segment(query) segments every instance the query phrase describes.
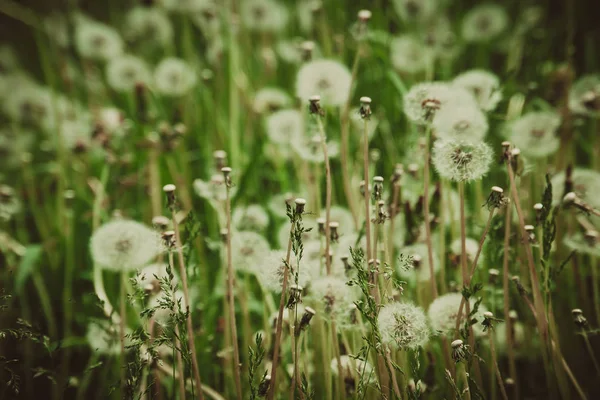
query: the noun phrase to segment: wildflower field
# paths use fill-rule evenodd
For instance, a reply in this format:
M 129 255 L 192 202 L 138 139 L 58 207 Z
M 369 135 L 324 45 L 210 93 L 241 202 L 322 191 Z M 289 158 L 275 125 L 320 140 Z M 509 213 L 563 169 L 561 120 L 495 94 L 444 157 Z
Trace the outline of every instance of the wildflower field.
M 340 0 L 182 0 L 30 1 L 0 0 L 0 351 L 0 399 L 272 400 L 419 399 L 600 399 L 600 30 L 595 20 L 599 6 L 592 1 Z

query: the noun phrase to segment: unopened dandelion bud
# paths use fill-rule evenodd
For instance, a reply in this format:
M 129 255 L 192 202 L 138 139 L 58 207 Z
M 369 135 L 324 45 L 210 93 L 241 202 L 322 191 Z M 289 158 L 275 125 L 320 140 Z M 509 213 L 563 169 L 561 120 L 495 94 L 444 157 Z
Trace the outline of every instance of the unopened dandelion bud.
M 213 158 L 215 163 L 215 167 L 217 171 L 219 171 L 226 166 L 227 153 L 223 150 L 217 150 L 213 152 Z
M 500 208 L 508 203 L 508 198 L 504 197 L 503 189 L 497 186 L 493 186 L 491 190 L 490 194 L 486 202 L 488 209 L 496 208 Z
M 419 168 L 418 165 L 413 163 L 414 164 L 409 164 L 408 169 L 408 173 L 414 178 L 416 178 L 418 173 Z
M 454 340 L 451 344 L 452 352 L 452 357 L 455 362 L 456 363 L 461 362 L 459 361 L 465 360 L 468 354 L 468 346 L 464 344 L 462 340 L 458 339 Z
M 263 397 L 265 397 L 268 393 L 271 382 L 271 375 L 265 375 L 263 380 L 260 383 L 258 389 L 258 396 Z
M 169 218 L 165 216 L 156 216 L 152 218 L 152 224 L 155 228 L 157 230 L 161 232 L 165 231 L 168 227 L 170 222 Z
M 364 9 L 363 9 L 358 12 L 358 20 L 361 22 L 365 23 L 369 21 L 371 19 L 372 15 L 371 11 Z
M 288 298 L 287 307 L 288 309 L 292 309 L 295 305 L 302 302 L 302 295 L 303 287 L 299 285 L 295 284 L 293 284 L 290 288 L 290 297 Z
M 227 187 L 231 187 L 232 183 L 231 179 L 231 175 L 232 169 L 229 167 L 224 167 L 220 169 L 222 173 L 224 178 L 224 181 Z
M 583 310 L 576 308 L 578 309 L 574 309 L 571 311 L 573 318 L 574 322 L 578 328 L 582 329 L 586 329 L 590 326 L 587 320 L 583 314 Z
M 329 223 L 330 237 L 331 242 L 336 243 L 339 239 L 339 232 L 338 234 L 339 223 L 334 221 L 333 221 Z
M 167 207 L 172 210 L 175 208 L 176 202 L 176 195 L 175 197 L 176 186 L 173 184 L 168 184 L 163 187 L 163 192 L 166 194 L 167 198 Z
M 321 217 L 322 218 L 317 218 L 317 221 L 316 219 L 319 234 L 324 235 L 325 233 L 325 225 L 326 219 Z
M 319 95 L 314 95 L 309 98 L 309 110 L 311 114 L 320 115 L 324 112 L 323 111 L 321 107 L 320 102 L 321 99 Z
M 299 328 L 295 331 L 295 336 L 298 337 L 302 331 L 304 331 L 309 325 L 311 320 L 314 316 L 316 313 L 316 311 L 310 307 L 306 307 L 302 316 L 299 324 Z
M 304 213 L 306 204 L 306 200 L 302 198 L 297 198 L 294 200 L 295 206 L 295 214 L 297 215 L 301 215 Z
M 585 241 L 587 242 L 590 247 L 591 247 L 595 246 L 598 242 L 599 233 L 595 230 L 590 229 L 585 231 L 584 236 Z
M 371 103 L 372 101 L 370 97 L 365 96 L 360 98 L 360 101 L 361 105 L 359 111 L 362 119 L 369 119 L 372 113 L 371 108 Z
M 221 241 L 224 243 L 226 243 L 228 238 L 228 232 L 227 228 L 222 228 L 219 233 L 220 235 Z
M 304 61 L 310 61 L 312 58 L 313 53 L 315 46 L 314 42 L 310 41 L 305 41 L 300 45 L 302 57 L 303 62 Z
M 175 233 L 173 230 L 169 230 L 162 233 L 162 236 L 163 242 L 166 248 L 171 249 L 175 247 L 176 241 L 175 237 Z
M 489 276 L 489 280 L 491 284 L 495 284 L 497 282 L 499 275 L 499 270 L 492 268 L 488 271 Z
M 375 176 L 373 179 L 374 183 L 373 188 L 373 193 L 372 195 L 375 201 L 381 200 L 381 199 L 383 195 L 383 186 L 384 178 L 380 176 Z

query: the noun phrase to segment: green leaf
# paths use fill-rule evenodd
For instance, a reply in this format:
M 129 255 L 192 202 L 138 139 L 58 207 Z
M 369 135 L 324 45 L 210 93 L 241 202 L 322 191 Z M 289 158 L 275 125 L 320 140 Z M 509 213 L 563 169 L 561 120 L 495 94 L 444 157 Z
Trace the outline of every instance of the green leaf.
M 26 247 L 25 253 L 22 258 L 16 274 L 15 281 L 15 288 L 18 293 L 21 293 L 28 278 L 34 271 L 42 254 L 42 246 L 38 244 L 32 245 Z

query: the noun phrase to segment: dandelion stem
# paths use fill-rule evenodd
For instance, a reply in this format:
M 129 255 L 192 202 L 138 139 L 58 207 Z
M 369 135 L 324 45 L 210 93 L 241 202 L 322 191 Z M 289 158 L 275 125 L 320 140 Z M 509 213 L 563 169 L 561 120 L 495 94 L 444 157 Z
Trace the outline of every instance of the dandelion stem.
M 595 368 L 598 376 L 600 377 L 600 365 L 599 365 L 594 353 L 592 346 L 591 346 L 587 332 L 583 332 L 582 334 L 586 347 L 586 349 L 588 352 Z
M 185 371 L 183 366 L 182 353 L 181 355 L 182 349 L 180 339 L 179 323 L 174 323 L 175 337 L 175 344 L 174 342 L 176 357 L 177 369 L 179 370 L 178 379 L 178 385 L 179 394 L 181 399 L 186 399 L 185 382 Z M 173 252 L 169 252 L 168 257 L 169 266 L 173 270 L 175 269 L 173 256 Z M 174 314 L 178 312 L 177 308 L 177 304 L 175 303 L 172 311 Z
M 122 398 L 128 398 L 127 389 L 127 363 L 125 349 L 125 330 L 127 317 L 126 308 L 126 298 L 127 294 L 126 287 L 127 274 L 124 267 L 121 272 L 120 287 L 120 310 L 119 329 L 121 361 L 120 376 L 120 383 Z
M 426 140 L 424 150 L 424 169 L 423 173 L 424 187 L 424 220 L 426 235 L 426 241 L 428 256 L 430 277 L 432 294 L 432 300 L 436 299 L 438 295 L 437 286 L 434 272 L 433 249 L 431 233 L 430 206 L 430 199 L 429 195 L 430 183 L 430 164 L 429 147 L 431 131 L 431 126 L 427 124 L 426 133 Z M 463 273 L 463 278 L 466 273 Z
M 504 384 L 498 365 L 495 345 L 493 331 L 492 329 L 488 329 L 488 334 L 490 346 L 490 350 L 492 359 L 492 368 L 493 368 L 497 378 L 497 382 L 501 392 L 503 400 L 509 400 L 505 389 Z
M 385 350 L 388 367 L 391 372 L 392 382 L 393 388 L 395 395 L 398 400 L 402 400 L 402 396 L 398 384 L 393 364 L 390 356 L 390 352 L 389 348 Z
M 331 197 L 332 193 L 331 172 L 330 164 L 327 147 L 326 137 L 321 117 L 317 115 L 317 120 L 321 139 L 321 143 L 324 156 L 324 160 L 326 173 L 326 199 L 325 210 L 326 214 L 325 221 L 325 255 L 327 275 L 331 275 L 331 257 L 329 257 L 331 236 L 330 233 L 330 221 Z
M 368 118 L 364 118 L 364 123 L 363 138 L 364 142 L 363 151 L 364 183 L 364 193 L 365 215 L 365 223 L 366 245 L 366 258 L 368 262 L 372 258 L 371 241 L 370 212 L 370 198 L 369 181 L 370 183 L 369 174 L 369 154 L 368 131 Z
M 242 392 L 240 370 L 240 358 L 237 334 L 237 330 L 235 312 L 234 285 L 234 274 L 232 262 L 231 229 L 231 210 L 230 187 L 226 182 L 226 198 L 227 238 L 226 242 L 227 250 L 227 269 L 228 273 L 227 286 L 230 325 L 234 356 L 234 376 L 236 388 L 236 392 L 238 400 L 242 400 Z
M 286 255 L 286 259 L 283 278 L 282 281 L 282 288 L 278 313 L 276 324 L 276 328 L 271 372 L 271 382 L 268 395 L 268 400 L 273 400 L 277 386 L 277 370 L 279 361 L 279 357 L 283 319 L 283 313 L 286 301 L 286 295 L 288 286 L 289 270 L 292 246 L 292 236 L 294 232 L 294 223 L 291 222 L 290 230 Z

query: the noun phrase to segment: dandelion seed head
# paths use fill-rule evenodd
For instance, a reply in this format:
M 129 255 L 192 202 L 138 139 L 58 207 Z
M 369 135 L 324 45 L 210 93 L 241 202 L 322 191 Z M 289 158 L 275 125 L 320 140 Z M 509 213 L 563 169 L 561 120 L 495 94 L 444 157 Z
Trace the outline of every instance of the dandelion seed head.
M 142 267 L 147 264 L 162 251 L 161 240 L 159 236 L 155 231 L 143 224 L 134 221 L 122 219 L 115 219 L 99 227 L 93 234 L 90 240 L 90 248 L 93 261 L 98 265 L 104 268 L 116 271 L 127 270 L 133 270 Z
M 118 326 L 104 320 L 97 320 L 88 324 L 86 338 L 91 349 L 96 353 L 110 355 L 118 355 L 120 352 L 120 339 Z M 131 344 L 131 340 L 127 335 L 132 332 L 126 327 L 125 345 L 127 346 Z
M 443 60 L 452 60 L 456 58 L 462 50 L 457 39 L 456 35 L 453 31 L 450 21 L 446 16 L 440 15 L 436 15 L 423 23 L 423 27 L 420 34 L 421 36 L 421 40 L 431 51 L 436 58 Z
M 282 89 L 274 87 L 265 87 L 257 92 L 254 97 L 253 106 L 254 111 L 260 114 L 264 114 L 277 111 L 292 105 L 292 98 Z
M 600 199 L 597 195 L 600 191 L 600 173 L 591 169 L 581 168 L 573 168 L 571 176 L 572 186 L 568 191 L 575 193 L 576 197 L 580 199 L 594 208 L 599 209 L 600 207 Z M 557 205 L 561 203 L 565 194 L 566 173 L 562 171 L 552 177 L 551 181 L 553 188 L 553 205 Z
M 427 314 L 432 328 L 436 331 L 440 331 L 444 334 L 450 333 L 455 329 L 458 310 L 463 297 L 461 293 L 449 293 L 436 298 L 430 305 Z M 479 322 L 483 321 L 483 313 L 488 310 L 480 303 L 477 313 L 473 316 Z M 479 337 L 484 335 L 483 328 L 480 323 L 473 324 L 474 335 Z M 472 298 L 469 301 L 472 310 L 476 300 Z M 463 307 L 463 324 L 465 313 L 466 307 Z
M 137 84 L 141 84 L 148 85 L 152 79 L 152 75 L 149 67 L 143 59 L 132 55 L 124 55 L 111 59 L 108 63 L 106 69 L 106 76 L 109 86 L 113 89 L 119 92 L 133 92 Z
M 489 170 L 493 155 L 492 149 L 485 142 L 472 142 L 461 140 L 448 139 L 444 140 L 437 140 L 434 144 L 432 158 L 433 165 L 438 173 L 442 178 L 454 181 L 469 181 L 481 179 Z
M 233 232 L 231 242 L 233 267 L 238 270 L 251 272 L 255 265 L 257 265 L 265 260 L 270 251 L 270 247 L 268 241 L 261 235 L 255 232 L 249 231 L 240 231 L 238 232 Z
M 450 139 L 474 141 L 474 142 L 481 141 L 487 133 L 488 129 L 488 123 L 485 114 L 478 108 L 470 106 L 462 107 L 453 107 L 449 106 L 439 110 L 435 115 L 432 121 L 432 127 L 437 137 L 441 139 Z
M 347 285 L 344 279 L 332 276 L 327 276 L 312 280 L 306 300 L 314 304 L 313 308 L 326 319 L 334 320 L 340 327 L 349 323 L 349 307 L 357 298 L 355 291 Z
M 240 3 L 240 14 L 243 25 L 249 30 L 252 31 L 267 33 L 278 33 L 284 30 L 288 22 L 289 17 L 289 13 L 286 7 L 278 1 L 272 0 L 246 0 Z
M 75 46 L 81 57 L 94 60 L 103 61 L 107 61 L 120 55 L 123 51 L 124 45 L 121 37 L 115 29 L 102 23 L 87 19 L 84 21 L 80 21 L 75 24 Z
M 494 110 L 502 98 L 502 92 L 500 88 L 500 79 L 494 74 L 485 70 L 474 69 L 465 72 L 457 76 L 452 82 L 453 85 L 463 88 L 471 93 L 480 109 L 487 112 Z
M 564 245 L 570 250 L 575 251 L 580 254 L 586 254 L 594 256 L 600 256 L 600 247 L 598 244 L 597 232 L 593 231 L 596 234 L 593 236 L 586 233 L 578 232 L 566 235 L 563 240 Z
M 169 278 L 167 271 L 167 264 L 163 263 L 153 263 L 142 268 L 136 276 L 136 281 L 139 286 L 144 289 L 153 292 L 157 292 L 160 290 L 161 280 L 168 280 Z M 179 281 L 174 271 L 172 271 L 173 276 L 172 285 L 177 285 L 178 281 Z
M 434 54 L 429 47 L 427 47 L 416 37 L 409 35 L 402 35 L 392 38 L 390 45 L 391 63 L 394 68 L 399 71 L 405 73 L 414 74 L 422 72 L 430 68 L 433 62 Z
M 176 97 L 185 95 L 196 85 L 197 81 L 195 72 L 191 66 L 185 61 L 181 59 L 171 57 L 162 60 L 155 69 L 154 74 L 154 81 L 157 91 L 163 95 Z
M 512 122 L 509 126 L 508 137 L 515 147 L 519 148 L 524 156 L 533 159 L 543 158 L 555 153 L 558 149 L 560 144 L 560 140 L 557 133 L 561 123 L 561 118 L 556 112 L 530 112 Z
M 332 60 L 323 59 L 308 62 L 303 65 L 298 72 L 296 79 L 296 95 L 302 102 L 307 102 L 310 97 L 316 94 L 321 95 L 321 104 L 325 106 L 339 106 L 345 103 L 349 95 L 351 87 L 351 76 L 350 72 L 346 66 L 336 61 Z
M 436 10 L 437 4 L 436 0 L 393 0 L 393 6 L 397 13 L 403 21 L 411 23 L 422 22 L 426 20 L 432 16 Z
M 167 15 L 161 8 L 154 7 L 135 6 L 125 15 L 124 36 L 127 41 L 135 45 L 167 46 L 172 42 L 173 36 L 173 28 Z
M 273 250 L 260 263 L 254 266 L 253 270 L 258 279 L 266 289 L 276 293 L 280 293 L 282 289 L 283 280 L 285 269 L 285 263 L 286 251 L 282 250 Z M 296 283 L 296 274 L 298 279 L 297 285 L 305 287 L 309 284 L 312 278 L 312 271 L 301 261 L 299 269 L 296 264 L 292 259 L 290 272 L 288 276 L 289 283 Z
M 600 75 L 585 75 L 576 81 L 571 88 L 569 95 L 569 107 L 573 113 L 584 115 L 597 117 L 600 116 Z
M 497 4 L 482 4 L 476 6 L 466 13 L 462 22 L 462 35 L 464 40 L 468 42 L 486 42 L 496 38 L 507 29 L 509 18 L 507 13 L 503 7 Z
M 238 206 L 234 210 L 232 216 L 232 223 L 236 230 L 243 231 L 252 231 L 260 233 L 265 231 L 269 223 L 269 217 L 264 208 L 259 205 L 254 204 L 243 207 Z
M 426 344 L 430 335 L 430 331 L 425 314 L 422 308 L 409 303 L 399 302 L 395 302 L 384 305 L 381 309 L 378 316 L 378 326 L 382 338 L 382 342 L 400 349 L 415 349 Z
M 304 136 L 304 120 L 302 115 L 298 110 L 292 109 L 287 109 L 274 112 L 265 119 L 266 133 L 271 141 L 279 145 L 289 145 L 296 138 Z
M 470 238 L 466 238 L 465 242 L 466 246 L 466 250 L 467 260 L 470 262 L 474 261 L 474 259 L 479 247 L 479 244 L 477 240 Z M 450 248 L 451 253 L 459 257 L 462 253 L 461 244 L 461 239 L 456 239 L 451 243 Z M 481 264 L 483 260 L 481 253 L 478 263 Z
M 298 156 L 303 160 L 313 163 L 324 163 L 324 156 L 322 146 L 322 137 L 318 134 L 314 134 L 311 138 L 303 135 L 294 137 L 291 143 L 293 149 Z M 340 151 L 338 142 L 333 140 L 328 140 L 327 143 L 328 156 L 330 159 L 337 158 Z
M 419 83 L 412 86 L 404 98 L 404 111 L 407 117 L 413 122 L 422 125 L 426 124 L 431 121 L 435 114 L 445 107 L 452 106 L 456 107 L 473 105 L 474 101 L 473 96 L 465 90 L 443 82 L 428 82 L 426 83 Z
M 352 379 L 356 376 L 360 377 L 364 376 L 365 382 L 372 383 L 376 382 L 376 373 L 374 368 L 368 361 L 364 361 L 359 359 L 355 359 L 347 355 L 341 355 L 339 359 L 339 364 L 337 358 L 333 358 L 330 363 L 331 372 L 335 376 L 339 376 L 339 365 L 340 363 L 343 372 L 342 375 L 345 378 Z

